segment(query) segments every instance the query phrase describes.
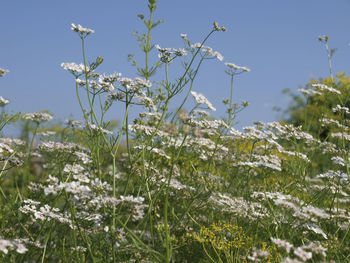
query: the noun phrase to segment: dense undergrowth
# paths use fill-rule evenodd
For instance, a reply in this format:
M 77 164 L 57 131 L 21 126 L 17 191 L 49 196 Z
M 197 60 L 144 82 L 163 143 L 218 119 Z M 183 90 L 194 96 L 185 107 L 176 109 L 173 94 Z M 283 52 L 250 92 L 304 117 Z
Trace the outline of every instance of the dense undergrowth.
M 129 58 L 141 77 L 133 79 L 127 78 L 118 73 L 102 74 L 96 71 L 103 60 L 100 56 L 92 63 L 88 63 L 85 41 L 94 31 L 72 23 L 71 29 L 76 32 L 82 42 L 82 64 L 62 63 L 62 67 L 72 74 L 77 98 L 82 110 L 83 121 L 69 120 L 63 127 L 46 124 L 53 117 L 48 113 L 8 113 L 8 100 L 0 97 L 0 129 L 21 121 L 24 129 L 21 138 L 0 137 L 0 262 L 350 262 L 349 118 L 348 97 L 350 83 L 344 74 L 318 81 L 312 81 L 303 91 L 305 105 L 300 104 L 301 97 L 294 97 L 299 103 L 292 112 L 294 125 L 286 122 L 256 123 L 242 132 L 233 128 L 236 115 L 247 106 L 247 102 L 235 103 L 232 98 L 233 80 L 240 73 L 249 72 L 248 68 L 226 63 L 227 73 L 231 79 L 231 93 L 224 102 L 227 108 L 227 117 L 221 120 L 210 117 L 209 112 L 216 109 L 201 93 L 193 91 L 192 87 L 201 65 L 208 59 L 223 59 L 220 53 L 205 45 L 206 40 L 214 34 L 227 30 L 214 22 L 213 28 L 201 43 L 193 43 L 183 34 L 184 48 L 178 49 L 162 48 L 151 43 L 151 30 L 162 21 L 152 21 L 156 5 L 156 0 L 148 0 L 149 18 L 139 15 L 146 27 L 146 32 L 136 36 L 146 57 L 142 67 L 131 54 Z M 125 114 L 120 128 L 103 118 L 114 103 L 124 104 Z M 168 70 L 173 64 L 182 62 L 183 70 L 172 83 L 168 77 Z M 181 93 L 184 99 L 175 112 L 168 112 L 169 103 Z M 135 120 L 129 120 L 130 107 L 144 108 Z M 149 58 L 151 50 L 158 50 L 159 59 L 151 66 Z M 152 81 L 152 75 L 163 70 L 164 81 Z M 187 108 L 187 100 L 194 100 L 196 104 L 192 109 Z M 8 71 L 1 68 L 0 75 L 4 76 Z

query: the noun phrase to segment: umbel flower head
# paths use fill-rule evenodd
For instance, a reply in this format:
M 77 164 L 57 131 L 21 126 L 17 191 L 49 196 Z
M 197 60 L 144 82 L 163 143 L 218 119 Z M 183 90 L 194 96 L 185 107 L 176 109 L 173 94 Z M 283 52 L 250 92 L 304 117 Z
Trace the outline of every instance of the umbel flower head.
M 52 118 L 53 117 L 49 114 L 47 113 L 35 112 L 33 113 L 26 113 L 22 115 L 22 118 L 25 120 L 30 120 L 35 122 L 38 123 L 50 121 Z
M 228 68 L 228 70 L 225 70 L 226 73 L 233 76 L 234 75 L 240 74 L 244 72 L 249 72 L 250 70 L 249 68 L 241 66 L 236 65 L 232 63 L 226 62 L 225 64 Z
M 191 91 L 191 94 L 194 98 L 198 104 L 203 104 L 207 106 L 210 110 L 215 111 L 216 111 L 216 109 L 203 94 L 198 93 L 194 91 Z
M 82 27 L 79 23 L 77 26 L 73 23 L 71 25 L 71 29 L 76 32 L 79 33 L 79 34 L 81 37 L 85 37 L 90 34 L 96 32 L 92 29 Z

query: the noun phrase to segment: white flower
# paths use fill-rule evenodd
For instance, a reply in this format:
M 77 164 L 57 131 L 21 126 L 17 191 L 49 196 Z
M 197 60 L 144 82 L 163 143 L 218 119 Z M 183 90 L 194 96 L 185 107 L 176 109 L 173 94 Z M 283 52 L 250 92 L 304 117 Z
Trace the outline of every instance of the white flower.
M 82 27 L 79 23 L 76 27 L 76 25 L 72 23 L 71 26 L 71 28 L 72 30 L 81 34 L 85 34 L 88 35 L 95 32 L 94 30 L 87 28 Z
M 240 66 L 238 66 L 232 63 L 226 62 L 225 65 L 229 67 L 229 68 L 234 70 L 235 71 L 241 70 L 243 73 L 243 71 L 248 72 L 250 71 L 250 69 L 246 67 Z
M 142 204 L 144 201 L 144 197 L 138 196 L 140 197 L 135 197 L 131 195 L 125 196 L 121 195 L 120 197 L 121 201 L 130 202 L 138 204 Z
M 202 45 L 201 43 L 196 43 L 191 45 L 192 48 L 201 48 L 201 52 L 202 50 L 206 55 L 215 57 L 221 61 L 225 58 L 217 51 L 213 51 L 213 49 L 211 47 Z
M 350 135 L 348 134 L 343 133 L 339 132 L 335 133 L 331 133 L 331 137 L 336 137 L 342 139 L 344 139 L 350 141 Z
M 182 39 L 187 40 L 187 34 L 181 34 L 183 33 L 180 34 L 181 38 L 184 38 Z
M 198 93 L 194 91 L 191 91 L 192 96 L 193 96 L 198 104 L 206 104 L 209 109 L 215 111 L 216 111 L 216 107 L 215 109 L 213 106 L 203 94 Z
M 0 251 L 1 251 L 6 254 L 8 253 L 8 248 L 12 249 L 16 248 L 16 252 L 22 254 L 26 252 L 28 250 L 22 243 L 14 241 L 8 240 L 0 239 Z
M 85 71 L 85 68 L 84 64 L 77 64 L 73 62 L 71 63 L 61 63 L 61 67 L 62 67 L 66 70 L 76 73 L 81 73 Z M 86 72 L 89 72 L 90 70 L 90 69 L 87 65 L 86 67 Z M 78 84 L 80 84 L 79 82 Z
M 315 95 L 319 95 L 323 94 L 319 92 L 311 89 L 305 89 L 301 88 L 297 90 L 305 95 L 311 95 L 311 96 Z
M 86 123 L 85 126 L 90 128 L 90 129 L 95 131 L 99 131 L 104 134 L 113 134 L 113 132 L 102 128 L 103 127 L 100 127 L 94 124 L 88 123 Z
M 299 248 L 294 249 L 294 254 L 297 256 L 304 262 L 312 258 L 312 252 L 307 252 L 300 247 L 297 247 Z
M 319 83 L 314 83 L 316 84 L 312 84 L 312 88 L 313 87 L 322 91 L 327 91 L 332 93 L 341 94 L 341 92 L 339 90 L 329 87 L 326 85 Z
M 1 95 L 0 98 L 0 107 L 6 106 L 5 105 L 10 103 L 10 101 L 6 99 L 4 99 Z
M 215 57 L 219 60 L 222 61 L 224 58 L 222 54 L 217 51 L 215 51 L 209 54 Z
M 323 236 L 323 238 L 328 239 L 326 234 L 319 226 L 312 224 L 305 224 L 305 227 L 317 234 L 319 234 Z
M 339 105 L 338 105 L 332 109 L 334 113 L 335 112 L 343 112 L 347 114 L 350 114 L 349 108 L 347 107 L 343 107 Z
M 52 115 L 51 115 L 47 113 L 36 112 L 32 113 L 26 113 L 22 115 L 22 118 L 26 120 L 30 120 L 39 123 L 49 121 L 52 119 Z

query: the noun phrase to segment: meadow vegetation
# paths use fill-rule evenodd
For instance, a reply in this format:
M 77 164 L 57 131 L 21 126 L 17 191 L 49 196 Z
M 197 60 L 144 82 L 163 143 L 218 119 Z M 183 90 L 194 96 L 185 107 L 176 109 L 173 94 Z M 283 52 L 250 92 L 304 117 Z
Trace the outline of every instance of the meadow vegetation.
M 72 85 L 81 109 L 82 121 L 70 119 L 62 126 L 50 125 L 52 116 L 49 112 L 15 113 L 8 111 L 9 99 L 0 97 L 0 133 L 6 125 L 22 122 L 22 135 L 18 138 L 0 136 L 0 262 L 286 262 L 350 262 L 350 155 L 349 151 L 350 135 L 350 78 L 343 73 L 333 76 L 331 68 L 332 49 L 328 48 L 328 37 L 319 37 L 329 54 L 330 77 L 312 81 L 301 90 L 302 95 L 292 95 L 294 99 L 288 110 L 289 120 L 267 123 L 257 122 L 241 131 L 234 128 L 237 114 L 248 106 L 248 102 L 234 103 L 232 83 L 239 74 L 249 74 L 249 69 L 226 61 L 229 89 L 225 101 L 226 117 L 222 119 L 212 118 L 209 114 L 216 109 L 201 92 L 192 88 L 202 64 L 213 58 L 223 62 L 223 55 L 206 45 L 207 39 L 227 30 L 216 22 L 201 42 L 194 42 L 183 33 L 184 48 L 164 48 L 152 42 L 151 31 L 163 21 L 153 19 L 157 0 L 148 0 L 148 15 L 137 15 L 145 27 L 145 33 L 134 33 L 144 55 L 142 61 L 129 54 L 129 60 L 136 68 L 139 78 L 124 77 L 121 73 L 98 73 L 98 67 L 103 61 L 102 57 L 91 60 L 85 47 L 95 30 L 72 24 L 71 28 L 82 46 L 82 63 L 62 63 L 62 67 L 72 76 Z M 124 116 L 119 125 L 104 118 L 113 104 L 123 105 Z M 184 99 L 174 111 L 169 111 L 169 106 L 178 95 Z M 171 81 L 168 73 L 175 65 L 181 66 L 176 79 Z M 128 117 L 132 108 L 140 111 L 138 117 L 132 120 Z M 0 77 L 6 77 L 8 70 L 0 69 Z M 163 76 L 162 81 L 152 79 L 155 74 Z M 149 58 L 157 53 L 159 57 L 153 61 Z

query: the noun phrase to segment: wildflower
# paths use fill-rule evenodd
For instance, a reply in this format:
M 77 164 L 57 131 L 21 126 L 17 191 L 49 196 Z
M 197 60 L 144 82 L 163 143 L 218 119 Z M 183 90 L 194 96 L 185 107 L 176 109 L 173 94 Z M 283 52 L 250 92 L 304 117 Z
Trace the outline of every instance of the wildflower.
M 74 229 L 72 222 L 68 217 L 68 215 L 63 215 L 65 214 L 60 213 L 58 208 L 53 208 L 48 205 L 47 204 L 41 207 L 37 207 L 41 204 L 38 202 L 28 199 L 23 201 L 24 205 L 19 208 L 19 211 L 24 214 L 32 214 L 33 218 L 33 221 L 39 220 L 44 221 L 49 221 L 53 219 L 65 224 L 68 224 L 70 228 Z
M 77 32 L 82 35 L 86 34 L 87 35 L 88 35 L 95 32 L 94 30 L 87 28 L 82 27 L 79 23 L 76 27 L 76 25 L 72 23 L 71 25 L 71 29 L 76 32 Z
M 195 110 L 194 112 L 193 110 L 193 115 L 205 116 L 209 116 L 209 113 L 205 111 L 201 110 Z
M 157 50 L 160 52 L 158 56 L 159 57 L 161 61 L 165 62 L 169 62 L 173 60 L 175 57 L 180 56 L 186 56 L 187 54 L 186 50 L 181 48 L 181 49 L 162 48 L 158 45 L 156 45 Z
M 39 148 L 43 151 L 50 152 L 54 152 L 54 151 L 71 153 L 73 151 L 77 149 L 81 149 L 80 145 L 73 143 L 63 143 L 50 141 L 48 142 L 44 142 L 39 145 Z
M 19 242 L 14 241 L 16 240 L 10 241 L 11 240 L 0 239 L 0 251 L 1 251 L 6 254 L 8 253 L 8 248 L 13 249 L 15 248 L 17 253 L 24 254 L 24 253 L 29 250 L 21 243 Z
M 178 49 L 173 49 L 174 54 L 177 56 L 186 56 L 187 54 L 186 50 L 182 48 Z
M 327 236 L 323 230 L 318 226 L 314 224 L 305 224 L 305 227 L 310 230 L 317 234 L 318 234 L 322 235 L 324 239 L 328 239 Z
M 331 135 L 329 136 L 333 137 L 343 139 L 350 141 L 350 134 L 340 133 L 342 132 L 339 132 L 335 133 L 331 133 Z
M 135 85 L 140 86 L 142 86 L 150 88 L 152 85 L 150 81 L 148 80 L 137 77 L 135 79 Z
M 100 131 L 105 134 L 113 134 L 113 132 L 102 128 L 94 124 L 88 123 L 86 123 L 86 127 L 88 127 L 93 130 L 96 131 Z
M 119 101 L 125 99 L 125 95 L 123 93 L 119 92 L 112 92 L 108 94 L 107 97 L 110 101 Z
M 316 242 L 311 242 L 308 244 L 301 247 L 305 250 L 311 250 L 313 253 L 322 255 L 324 257 L 328 256 L 326 254 L 327 248 L 325 248 L 321 245 L 319 241 L 314 241 Z
M 297 90 L 305 95 L 309 95 L 311 96 L 316 95 L 320 95 L 323 93 L 310 89 L 305 89 L 301 88 Z
M 343 107 L 339 105 L 338 105 L 332 109 L 334 113 L 335 112 L 343 112 L 347 114 L 350 114 L 349 108 L 347 107 Z
M 197 49 L 201 48 L 201 51 L 206 55 L 215 57 L 221 61 L 225 58 L 217 51 L 213 51 L 213 49 L 212 48 L 208 46 L 204 46 L 200 43 L 196 43 L 191 45 L 192 48 L 197 48 Z
M 82 184 L 78 181 L 70 181 L 72 182 L 68 182 L 62 183 L 62 182 L 57 186 L 59 190 L 65 189 L 64 190 L 68 193 L 84 195 L 87 195 L 92 190 L 86 185 L 80 185 Z
M 142 204 L 144 201 L 145 200 L 144 197 L 135 197 L 131 195 L 125 196 L 121 195 L 120 197 L 121 201 L 130 202 L 138 204 Z
M 260 219 L 264 217 L 268 214 L 267 210 L 264 208 L 260 202 L 253 202 L 247 201 L 241 197 L 231 197 L 225 194 L 218 193 L 214 193 L 210 196 L 209 201 L 215 205 L 220 207 L 223 211 L 231 213 L 237 216 L 245 217 L 251 220 L 255 220 Z
M 0 77 L 2 77 L 6 75 L 6 74 L 10 71 L 2 68 L 0 68 L 0 69 Z
M 330 159 L 336 164 L 340 165 L 344 167 L 347 166 L 349 167 L 349 164 L 346 164 L 346 162 L 342 157 L 338 156 L 335 156 Z
M 342 171 L 336 171 L 330 170 L 325 173 L 317 175 L 317 178 L 326 178 L 331 179 L 336 178 L 340 178 L 344 180 L 348 180 L 348 175 L 345 173 L 340 172 Z
M 271 163 L 260 161 L 258 162 L 238 162 L 237 164 L 233 164 L 233 166 L 246 166 L 254 168 L 266 167 L 274 170 L 281 171 L 282 169 L 279 163 L 279 165 L 278 165 Z
M 294 254 L 297 256 L 304 262 L 312 258 L 312 252 L 308 252 L 304 250 L 300 247 L 299 247 L 295 249 L 294 250 Z
M 334 125 L 338 127 L 339 128 L 343 128 L 345 131 L 346 127 L 346 126 L 343 125 L 337 120 L 325 118 L 323 118 L 319 120 L 322 124 L 323 128 L 326 125 Z
M 224 58 L 222 54 L 217 51 L 213 51 L 215 52 L 209 53 L 208 54 L 213 56 L 217 58 L 218 60 L 222 61 Z
M 72 127 L 73 128 L 80 127 L 78 126 L 82 125 L 82 122 L 77 120 L 69 119 L 70 120 L 66 120 L 65 122 L 67 125 Z
M 63 170 L 63 172 L 70 174 L 69 173 L 77 174 L 81 173 L 86 169 L 78 164 L 70 165 L 72 164 L 66 164 L 66 165 Z
M 69 71 L 74 74 L 76 73 L 89 72 L 90 70 L 90 69 L 87 65 L 85 70 L 85 64 L 77 64 L 73 62 L 71 63 L 61 63 L 61 67 L 65 68 L 64 69 Z
M 268 260 L 271 255 L 270 254 L 268 251 L 262 249 L 258 249 L 254 247 L 251 255 L 247 256 L 249 257 L 247 258 L 253 262 L 264 262 L 264 260 Z
M 185 40 L 188 40 L 187 35 L 188 34 L 180 34 L 181 38 Z
M 193 96 L 198 104 L 203 104 L 207 105 L 207 107 L 211 110 L 216 111 L 216 107 L 215 109 L 213 106 L 204 95 L 198 93 L 194 91 L 191 91 L 192 96 Z
M 1 95 L 0 98 L 0 107 L 4 107 L 5 105 L 10 103 L 10 101 L 6 99 L 4 99 Z
M 232 63 L 228 62 L 226 62 L 225 65 L 231 69 L 235 71 L 241 70 L 243 72 L 249 72 L 250 70 L 249 68 L 241 66 L 238 66 Z
M 26 120 L 30 120 L 35 122 L 38 123 L 50 121 L 52 119 L 52 115 L 51 115 L 47 113 L 33 112 L 35 113 L 26 113 L 22 115 L 22 118 Z
M 276 238 L 271 238 L 271 240 L 276 246 L 280 248 L 284 248 L 288 254 L 289 252 L 290 254 L 290 251 L 293 247 L 294 246 L 287 241 Z
M 312 84 L 312 88 L 313 87 L 322 91 L 326 91 L 337 94 L 341 94 L 341 92 L 339 90 L 329 87 L 326 85 L 319 83 L 314 83 L 316 84 Z

